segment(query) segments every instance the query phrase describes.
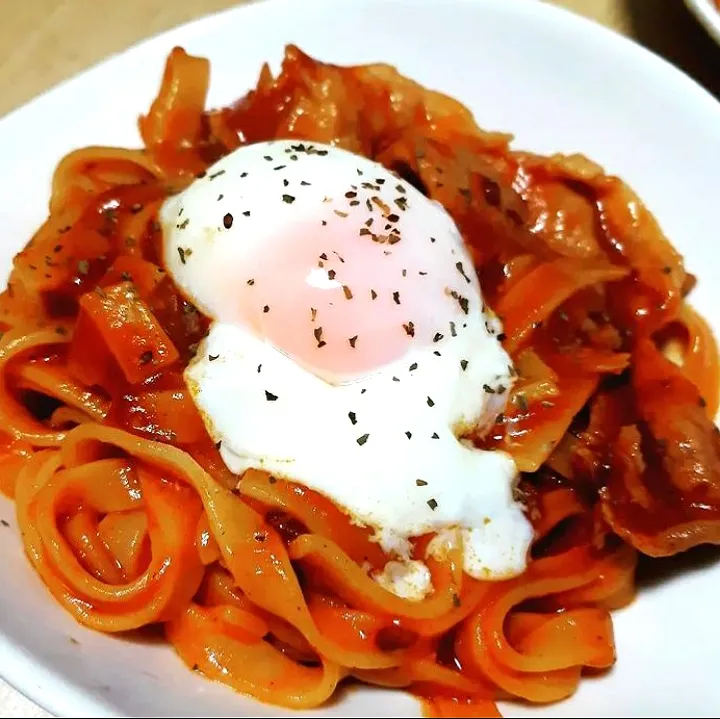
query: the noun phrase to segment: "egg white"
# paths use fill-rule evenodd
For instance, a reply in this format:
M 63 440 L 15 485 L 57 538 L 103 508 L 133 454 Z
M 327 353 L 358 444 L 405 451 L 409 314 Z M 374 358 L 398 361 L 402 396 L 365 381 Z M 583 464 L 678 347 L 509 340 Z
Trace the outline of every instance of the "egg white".
M 312 216 L 332 218 L 332 203 L 322 201 L 339 181 L 356 181 L 361 170 L 374 178 L 387 178 L 383 191 L 398 180 L 381 165 L 334 148 L 315 145 L 326 153 L 290 168 L 314 189 L 305 202 L 271 202 L 269 184 L 279 181 L 275 164 L 264 158 L 287 157 L 291 142 L 276 142 L 241 148 L 219 162 L 207 175 L 164 205 L 165 262 L 176 283 L 213 321 L 209 334 L 185 372 L 186 383 L 228 468 L 239 476 L 249 468 L 261 469 L 316 490 L 333 501 L 358 523 L 373 528 L 384 550 L 401 561 L 410 562 L 412 537 L 458 530 L 463 541 L 464 571 L 478 579 L 503 579 L 523 572 L 534 532 L 513 494 L 519 476 L 511 458 L 503 452 L 480 450 L 460 440 L 462 431 L 487 428 L 503 408 L 513 380 L 512 363 L 497 339 L 500 323 L 486 311 L 477 277 L 467 277 L 469 308 L 440 339 L 417 341 L 402 358 L 341 382 L 329 382 L 226 314 L 227 298 L 213 294 L 212 263 L 219 259 L 243 268 L 243 250 L 282 232 L 292 233 L 294 222 Z M 439 248 L 452 254 L 452 262 L 472 269 L 472 262 L 449 214 L 409 186 L 403 249 L 416 261 Z M 432 589 L 428 574 L 414 563 L 401 572 L 395 564 L 377 579 L 395 592 L 417 600 Z M 239 217 L 238 208 L 252 208 L 249 219 L 224 228 L 218 218 L 230 212 Z M 433 244 L 410 244 L 420 231 L 434 235 Z M 184 262 L 178 248 L 192 253 Z M 386 203 L 392 200 L 388 193 L 380 193 Z

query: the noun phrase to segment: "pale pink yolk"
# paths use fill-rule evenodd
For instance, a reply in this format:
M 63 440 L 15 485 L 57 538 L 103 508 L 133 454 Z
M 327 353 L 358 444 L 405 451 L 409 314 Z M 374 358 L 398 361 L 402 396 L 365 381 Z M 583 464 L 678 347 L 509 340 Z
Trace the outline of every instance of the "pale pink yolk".
M 413 237 L 396 234 L 393 222 L 378 214 L 372 226 L 358 225 L 357 219 L 328 212 L 325 219 L 304 219 L 280 236 L 264 238 L 260 246 L 243 252 L 241 270 L 233 263 L 214 268 L 213 285 L 223 297 L 234 299 L 223 303 L 223 320 L 244 325 L 326 381 L 335 383 L 367 374 L 402 357 L 416 347 L 434 345 L 439 349 L 441 340 L 463 330 L 469 312 L 478 312 L 478 283 L 468 257 L 454 238 L 436 238 L 420 231 Z

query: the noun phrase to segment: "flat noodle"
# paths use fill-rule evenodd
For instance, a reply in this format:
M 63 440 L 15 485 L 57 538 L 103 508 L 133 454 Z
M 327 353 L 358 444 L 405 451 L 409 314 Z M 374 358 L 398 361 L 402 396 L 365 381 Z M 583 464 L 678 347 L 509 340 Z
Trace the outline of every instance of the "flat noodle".
M 661 556 L 720 539 L 720 442 L 712 421 L 718 406 L 718 352 L 709 326 L 685 301 L 694 280 L 648 210 L 627 186 L 581 155 L 545 157 L 511 151 L 509 136 L 481 131 L 465 107 L 440 93 L 430 92 L 384 65 L 343 68 L 319 63 L 291 46 L 277 78 L 265 66 L 254 90 L 230 108 L 206 110 L 210 64 L 177 48 L 170 53 L 159 95 L 140 122 L 143 149 L 92 147 L 73 151 L 60 162 L 53 178 L 49 217 L 15 259 L 7 290 L 0 297 L 0 491 L 14 499 L 26 554 L 51 593 L 81 624 L 116 634 L 157 623 L 188 667 L 264 702 L 299 710 L 324 705 L 345 679 L 414 691 L 433 716 L 499 716 L 494 701 L 517 698 L 541 704 L 573 694 L 585 669 L 604 670 L 616 660 L 610 611 L 632 601 L 638 551 Z M 459 226 L 476 263 L 488 304 L 504 321 L 504 343 L 519 374 L 504 414 L 479 445 L 509 451 L 523 475 L 519 490 L 537 534 L 527 572 L 507 582 L 482 582 L 463 575 L 459 542 L 442 561 L 428 558 L 434 593 L 417 603 L 385 591 L 370 575 L 389 560 L 372 537 L 324 497 L 303 487 L 251 469 L 239 480 L 228 472 L 185 390 L 182 372 L 209 322 L 175 291 L 162 270 L 157 212 L 168 193 L 182 189 L 218 158 L 245 143 L 277 137 L 330 142 L 377 159 L 445 205 Z M 151 370 L 136 364 L 124 331 L 164 360 Z M 423 558 L 430 536 L 416 539 L 415 556 Z

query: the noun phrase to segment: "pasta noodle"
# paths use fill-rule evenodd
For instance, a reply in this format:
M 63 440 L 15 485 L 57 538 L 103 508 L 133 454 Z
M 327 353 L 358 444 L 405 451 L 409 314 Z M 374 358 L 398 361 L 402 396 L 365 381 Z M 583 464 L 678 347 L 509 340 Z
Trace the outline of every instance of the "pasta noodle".
M 616 660 L 610 611 L 632 601 L 638 552 L 665 556 L 704 542 L 720 543 L 720 443 L 712 421 L 718 406 L 718 353 L 709 327 L 685 300 L 695 282 L 649 212 L 626 185 L 581 156 L 541 157 L 511 150 L 508 136 L 483 132 L 460 103 L 416 85 L 385 65 L 342 68 L 320 63 L 289 46 L 279 77 L 264 68 L 255 89 L 229 108 L 206 110 L 210 64 L 177 48 L 170 54 L 159 95 L 140 122 L 143 149 L 90 147 L 72 152 L 59 163 L 54 176 L 48 218 L 18 256 L 0 303 L 0 427 L 0 491 L 14 498 L 26 553 L 52 595 L 84 626 L 116 634 L 158 623 L 187 666 L 264 702 L 300 710 L 322 705 L 347 681 L 410 689 L 434 716 L 498 716 L 495 701 L 515 698 L 543 704 L 571 696 L 586 670 L 603 670 Z M 418 603 L 393 595 L 368 575 L 388 559 L 366 530 L 313 490 L 250 469 L 239 481 L 226 469 L 183 385 L 182 372 L 207 327 L 207 319 L 177 293 L 160 265 L 158 213 L 161 202 L 240 144 L 279 137 L 331 142 L 380 161 L 449 209 L 471 248 L 489 305 L 500 316 L 518 375 L 507 410 L 480 444 L 508 451 L 524 474 L 519 490 L 536 531 L 531 561 L 524 575 L 502 582 L 481 582 L 464 575 L 459 543 L 442 560 L 428 559 L 434 593 Z M 429 536 L 416 539 L 414 553 L 423 557 Z M 137 364 L 137 348 L 154 360 Z

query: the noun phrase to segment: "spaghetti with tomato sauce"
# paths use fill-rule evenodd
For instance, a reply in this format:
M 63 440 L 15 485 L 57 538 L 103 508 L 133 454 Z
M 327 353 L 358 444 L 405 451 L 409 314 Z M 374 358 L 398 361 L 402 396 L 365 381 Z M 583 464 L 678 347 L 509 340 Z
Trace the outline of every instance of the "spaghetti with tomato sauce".
M 323 705 L 348 680 L 411 690 L 433 716 L 497 716 L 496 700 L 556 701 L 574 694 L 585 669 L 606 669 L 616 661 L 610 612 L 632 601 L 637 555 L 668 556 L 705 543 L 720 544 L 720 441 L 713 421 L 718 405 L 718 353 L 710 328 L 686 301 L 695 281 L 647 208 L 628 186 L 581 155 L 544 157 L 510 149 L 510 136 L 482 131 L 461 103 L 409 81 L 387 65 L 341 67 L 320 63 L 290 45 L 277 78 L 264 66 L 255 89 L 228 108 L 206 110 L 210 63 L 176 48 L 169 56 L 158 96 L 140 123 L 142 150 L 89 146 L 66 155 L 54 174 L 48 218 L 16 258 L 0 306 L 0 425 L 3 429 L 0 490 L 14 499 L 26 554 L 51 593 L 82 625 L 115 634 L 158 623 L 185 664 L 263 702 L 300 710 Z M 463 542 L 448 542 L 443 552 L 431 552 L 435 530 L 408 537 L 406 559 L 425 565 L 432 591 L 410 598 L 377 577 L 395 554 L 377 538 L 371 521 L 359 522 L 323 493 L 287 476 L 252 466 L 235 475 L 185 376 L 212 329 L 212 318 L 179 289 L 164 253 L 163 207 L 205 175 L 215 163 L 242 147 L 278 139 L 329 145 L 375 161 L 449 213 L 475 266 L 486 310 L 502 323 L 501 348 L 512 359 L 512 381 L 502 385 L 503 411 L 491 413 L 489 426 L 466 426 L 463 445 L 488 456 L 510 456 L 521 476 L 512 496 L 533 528 L 526 568 L 487 579 L 464 571 Z M 408 337 L 416 325 L 403 322 Z

